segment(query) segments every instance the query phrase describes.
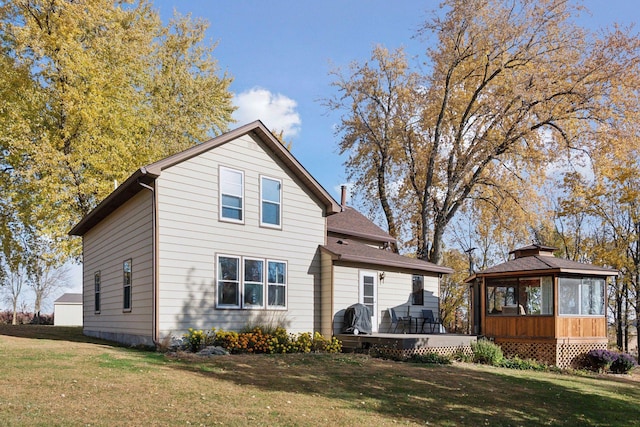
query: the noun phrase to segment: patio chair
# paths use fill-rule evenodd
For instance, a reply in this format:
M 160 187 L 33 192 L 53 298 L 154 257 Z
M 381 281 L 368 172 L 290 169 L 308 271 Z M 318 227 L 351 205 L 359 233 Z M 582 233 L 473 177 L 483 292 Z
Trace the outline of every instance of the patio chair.
M 440 332 L 440 326 L 438 326 L 443 324 L 440 319 L 435 318 L 432 310 L 424 309 L 422 312 L 423 319 L 421 331 L 424 333 L 424 328 L 426 324 L 430 324 L 430 332 L 433 333 L 436 326 L 438 327 L 438 332 Z
M 389 308 L 388 310 L 391 320 L 391 325 L 389 332 L 395 333 L 399 325 L 402 325 L 402 332 L 405 333 L 405 326 L 408 325 L 411 329 L 411 319 L 406 317 L 399 317 L 393 308 Z M 390 330 L 393 328 L 393 331 Z

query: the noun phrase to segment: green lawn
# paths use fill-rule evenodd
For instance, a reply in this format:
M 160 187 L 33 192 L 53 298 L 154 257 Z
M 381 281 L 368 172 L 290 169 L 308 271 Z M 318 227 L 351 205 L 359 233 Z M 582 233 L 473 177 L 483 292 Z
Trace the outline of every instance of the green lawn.
M 501 426 L 564 425 L 640 426 L 640 381 L 637 374 L 622 376 L 575 375 L 518 371 L 468 364 L 444 366 L 421 365 L 375 359 L 362 355 L 237 355 L 204 359 L 188 355 L 177 357 L 119 347 L 82 336 L 78 328 L 22 326 L 0 326 L 0 425 L 225 425 L 229 426 L 314 425 L 374 426 L 383 425 Z

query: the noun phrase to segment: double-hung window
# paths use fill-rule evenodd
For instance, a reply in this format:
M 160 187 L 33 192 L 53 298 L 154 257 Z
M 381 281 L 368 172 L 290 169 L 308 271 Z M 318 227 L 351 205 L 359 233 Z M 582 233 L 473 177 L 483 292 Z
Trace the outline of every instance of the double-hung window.
M 123 262 L 123 311 L 131 311 L 132 307 L 132 261 L 133 260 L 129 259 Z
M 261 217 L 260 224 L 264 226 L 273 227 L 281 227 L 281 214 L 282 184 L 280 180 L 262 176 L 261 179 L 261 184 L 260 188 L 261 194 Z
M 264 307 L 264 260 L 245 258 L 244 261 L 244 280 L 243 284 L 244 288 L 243 297 L 243 307 L 248 308 L 260 308 Z
M 268 270 L 267 274 L 268 280 L 268 308 L 285 308 L 286 306 L 287 267 L 286 263 L 281 261 L 268 261 Z
M 220 255 L 217 261 L 218 272 L 217 276 L 218 292 L 218 306 L 228 308 L 240 308 L 240 258 L 232 256 Z
M 221 166 L 219 170 L 220 218 L 224 220 L 243 223 L 244 219 L 244 205 L 243 201 L 244 187 L 244 172 Z
M 287 275 L 287 263 L 283 261 L 266 260 L 260 258 L 244 257 L 229 255 L 217 255 L 217 307 L 223 309 L 286 309 Z
M 99 313 L 101 305 L 100 306 L 101 279 L 101 275 L 100 271 L 96 271 L 94 275 L 94 309 L 95 313 Z

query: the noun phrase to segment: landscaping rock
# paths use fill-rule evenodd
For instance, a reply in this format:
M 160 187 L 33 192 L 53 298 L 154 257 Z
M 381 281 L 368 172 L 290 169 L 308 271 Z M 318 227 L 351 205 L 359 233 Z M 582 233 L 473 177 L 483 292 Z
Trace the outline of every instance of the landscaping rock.
M 197 355 L 202 356 L 226 355 L 230 355 L 228 351 L 222 347 L 218 346 L 209 346 L 205 348 L 196 353 Z

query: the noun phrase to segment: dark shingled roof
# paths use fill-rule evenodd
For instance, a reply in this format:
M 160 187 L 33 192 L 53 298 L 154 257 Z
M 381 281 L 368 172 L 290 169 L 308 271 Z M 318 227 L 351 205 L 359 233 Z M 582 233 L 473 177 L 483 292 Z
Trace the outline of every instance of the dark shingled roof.
M 64 294 L 54 301 L 54 303 L 73 303 L 82 304 L 83 300 L 82 299 L 82 294 L 80 293 L 66 293 Z
M 576 273 L 589 274 L 603 276 L 613 276 L 617 274 L 617 271 L 609 268 L 605 268 L 546 255 L 535 255 L 518 258 L 486 269 L 476 274 L 479 277 L 493 275 L 501 275 L 505 273 L 510 273 L 552 271 L 567 273 Z
M 446 274 L 451 274 L 453 270 L 447 267 L 438 265 L 425 261 L 400 255 L 387 250 L 378 249 L 359 242 L 344 238 L 334 237 L 329 237 L 326 245 L 320 246 L 323 250 L 331 255 L 334 260 L 371 264 L 372 265 L 394 267 L 426 272 Z
M 391 236 L 355 209 L 346 206 L 343 211 L 327 217 L 327 228 L 328 232 L 344 235 L 352 236 L 358 238 L 384 243 L 392 243 L 397 240 Z

